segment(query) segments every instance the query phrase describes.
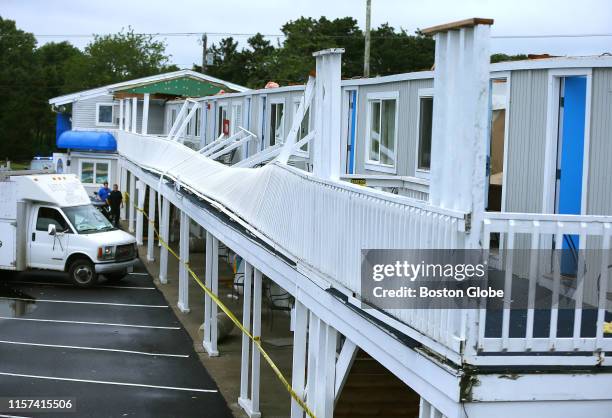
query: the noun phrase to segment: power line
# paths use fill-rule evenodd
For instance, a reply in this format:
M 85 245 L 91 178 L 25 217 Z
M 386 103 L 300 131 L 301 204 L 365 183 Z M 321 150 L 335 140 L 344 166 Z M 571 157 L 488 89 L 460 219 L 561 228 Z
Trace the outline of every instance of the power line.
M 523 39 L 546 38 L 581 38 L 604 37 L 612 37 L 612 33 L 579 33 L 577 34 L 539 34 L 517 35 L 492 35 L 491 39 Z M 259 35 L 264 37 L 281 38 L 285 38 L 289 36 L 281 33 L 275 34 L 252 33 L 215 32 L 206 32 L 207 36 L 238 37 L 249 37 Z M 147 33 L 133 33 L 137 35 L 159 37 L 163 36 L 168 37 L 201 37 L 205 32 L 155 32 Z M 92 38 L 96 36 L 114 35 L 112 34 L 32 34 L 37 38 Z M 354 35 L 329 35 L 317 34 L 316 37 L 325 38 L 336 38 L 340 39 L 347 38 L 354 38 Z M 396 36 L 372 36 L 372 39 L 396 39 Z M 0 37 L 11 37 L 22 36 L 16 34 L 0 34 Z

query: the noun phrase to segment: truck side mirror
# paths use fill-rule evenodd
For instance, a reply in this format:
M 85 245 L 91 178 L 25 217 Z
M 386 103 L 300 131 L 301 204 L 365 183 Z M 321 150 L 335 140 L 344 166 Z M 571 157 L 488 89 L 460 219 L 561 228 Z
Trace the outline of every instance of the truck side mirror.
M 55 236 L 56 234 L 56 225 L 54 224 L 49 224 L 48 227 L 48 234 L 52 236 Z

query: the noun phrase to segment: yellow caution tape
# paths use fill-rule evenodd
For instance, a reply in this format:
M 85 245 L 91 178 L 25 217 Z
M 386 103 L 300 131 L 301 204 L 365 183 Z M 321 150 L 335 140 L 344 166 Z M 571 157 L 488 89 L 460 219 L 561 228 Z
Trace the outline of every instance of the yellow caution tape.
M 252 341 L 278 378 L 294 400 L 297 402 L 310 418 L 317 418 L 304 401 L 293 389 L 277 366 L 262 346 L 260 336 L 253 336 L 243 325 L 231 311 L 201 280 L 190 267 L 188 262 L 184 262 L 180 257 L 161 237 L 154 225 L 153 229 L 155 236 L 161 245 L 181 263 L 185 266 L 190 275 L 203 290 L 245 335 Z M 143 209 L 134 205 L 137 211 L 141 212 L 148 221 L 154 223 Z M 126 192 L 127 198 L 130 195 Z
M 612 322 L 604 322 L 604 326 L 603 324 L 604 330 L 602 331 L 606 334 L 612 334 Z

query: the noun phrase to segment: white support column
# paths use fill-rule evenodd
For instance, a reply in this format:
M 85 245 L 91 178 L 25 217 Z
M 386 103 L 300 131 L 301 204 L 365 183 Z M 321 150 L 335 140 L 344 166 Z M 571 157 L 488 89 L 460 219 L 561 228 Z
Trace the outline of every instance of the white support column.
M 144 210 L 144 205 L 146 189 L 146 184 L 139 180 L 136 183 L 136 200 L 138 209 L 136 213 L 136 231 L 135 235 L 136 237 L 137 245 L 143 245 L 143 215 L 142 210 Z
M 252 359 L 251 382 L 251 397 L 252 417 L 260 416 L 260 352 L 253 341 L 252 348 Z M 252 334 L 254 338 L 261 338 L 261 318 L 262 296 L 262 272 L 255 268 L 254 274 L 253 295 L 253 321 Z
M 317 387 L 315 392 L 316 402 L 314 414 L 319 418 L 332 418 L 335 400 L 335 381 L 337 333 L 335 329 L 322 321 L 320 321 L 318 334 L 319 344 L 318 349 L 316 373 Z
M 141 133 L 145 135 L 148 133 L 148 124 L 149 106 L 150 96 L 149 92 L 144 94 L 143 105 L 143 113 L 142 120 Z
M 338 180 L 340 176 L 341 166 L 341 101 L 341 57 L 344 49 L 338 48 L 319 51 L 313 54 L 316 58 L 316 72 L 317 76 L 315 92 L 315 129 L 317 137 L 313 147 L 313 173 L 320 178 Z
M 132 116 L 131 109 L 131 101 L 128 99 L 124 99 L 124 104 L 125 102 L 124 108 L 125 118 L 124 125 L 124 129 L 127 133 L 128 132 L 130 131 L 131 123 L 131 114 Z
M 148 236 L 147 245 L 147 260 L 150 262 L 154 261 L 155 257 L 154 254 L 155 232 L 156 206 L 156 191 L 151 187 L 149 187 L 149 197 L 148 214 L 149 218 L 148 225 L 147 238 Z
M 170 201 L 166 197 L 162 197 L 162 206 L 160 215 L 160 232 L 161 238 L 165 243 L 169 243 L 169 231 L 170 209 Z M 162 245 L 160 249 L 160 262 L 159 277 L 160 283 L 165 284 L 167 283 L 168 257 L 168 249 Z
M 133 99 L 132 97 L 132 109 L 131 128 L 131 132 L 136 133 L 137 131 L 137 106 L 138 100 L 135 96 Z
M 343 343 L 342 348 L 338 356 L 336 364 L 335 383 L 335 402 L 337 402 L 339 398 L 346 380 L 348 377 L 358 350 L 358 347 L 350 340 L 346 338 Z
M 243 333 L 242 338 L 241 376 L 240 393 L 238 403 L 244 410 L 249 417 L 257 417 L 253 413 L 251 401 L 249 394 L 250 358 L 250 353 L 251 341 L 247 335 Z M 245 262 L 244 279 L 244 286 L 243 319 L 243 325 L 247 330 L 251 331 L 251 310 L 253 274 L 253 269 L 250 264 Z
M 476 18 L 422 30 L 424 34 L 435 35 L 436 45 L 435 60 L 434 103 L 432 133 L 430 199 L 432 204 L 445 208 L 467 212 L 471 217 L 471 228 L 466 237 L 466 248 L 479 248 L 485 201 L 487 144 L 489 140 L 489 79 L 490 56 L 489 52 L 491 19 L 480 19 Z
M 306 358 L 307 337 L 308 325 L 308 310 L 303 304 L 296 300 L 294 308 L 295 312 L 294 327 L 293 359 L 292 364 L 292 388 L 300 399 L 305 399 Z M 292 397 L 291 402 L 291 418 L 303 418 L 304 410 Z
M 217 324 L 217 307 L 210 296 L 206 293 L 204 301 L 205 302 L 204 309 L 204 339 L 203 346 L 210 357 L 218 356 L 217 343 L 217 337 L 218 333 Z M 206 236 L 206 244 L 205 285 L 216 295 L 218 295 L 218 240 L 212 234 L 207 231 Z
M 135 222 L 135 214 L 136 192 L 136 178 L 133 173 L 130 172 L 130 179 L 129 186 L 130 184 L 129 195 L 129 202 L 128 200 L 129 209 L 128 230 L 131 234 L 135 232 L 134 226 Z
M 122 98 L 120 101 L 119 99 L 119 130 L 123 130 L 124 126 L 124 102 Z
M 243 288 L 243 325 L 247 330 L 251 330 L 251 311 L 252 279 L 253 270 L 251 265 L 245 261 Z M 248 336 L 243 333 L 242 338 L 241 376 L 240 399 L 248 399 L 249 375 L 249 366 L 250 340 Z
M 317 316 L 313 312 L 309 312 L 308 337 L 307 378 L 306 383 L 307 405 L 311 411 L 314 411 L 316 406 L 317 378 L 316 371 L 317 373 L 317 364 L 319 341 L 319 329 L 321 322 Z
M 177 305 L 180 311 L 184 313 L 189 313 L 189 300 L 188 296 L 189 286 L 189 274 L 185 263 L 189 264 L 189 228 L 190 220 L 188 215 L 183 211 L 181 211 L 180 218 L 180 235 L 179 239 L 180 249 L 179 278 L 178 303 Z
M 119 188 L 124 197 L 127 190 L 127 175 L 128 173 L 126 168 L 120 163 L 120 181 Z M 120 210 L 120 219 L 124 222 L 127 218 L 127 202 L 124 201 L 122 206 Z

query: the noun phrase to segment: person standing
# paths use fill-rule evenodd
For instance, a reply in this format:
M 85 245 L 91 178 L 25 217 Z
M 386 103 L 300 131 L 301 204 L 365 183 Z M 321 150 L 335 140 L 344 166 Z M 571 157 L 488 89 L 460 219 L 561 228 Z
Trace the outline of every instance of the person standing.
M 115 227 L 119 227 L 120 210 L 123 206 L 123 202 L 122 193 L 118 189 L 118 185 L 114 183 L 113 189 L 108 195 L 106 201 L 110 207 L 111 211 L 111 218 L 112 222 Z
M 103 202 L 107 202 L 107 200 L 111 192 L 111 191 L 108 186 L 108 182 L 106 180 L 98 191 L 98 195 L 99 199 Z

